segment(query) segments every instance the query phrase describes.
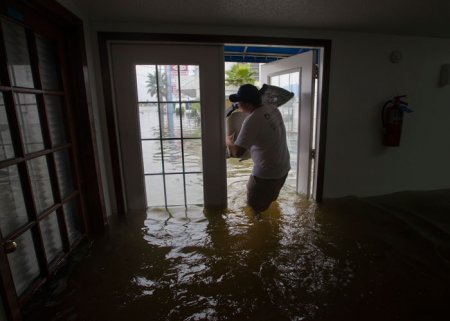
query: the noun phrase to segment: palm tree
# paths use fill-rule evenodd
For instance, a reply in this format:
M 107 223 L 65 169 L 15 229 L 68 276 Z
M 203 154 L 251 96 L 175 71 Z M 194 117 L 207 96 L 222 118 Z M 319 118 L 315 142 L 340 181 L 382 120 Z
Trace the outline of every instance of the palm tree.
M 231 69 L 225 72 L 226 76 L 225 83 L 228 86 L 236 86 L 238 87 L 244 84 L 254 84 L 256 80 L 252 77 L 257 73 L 251 70 L 251 66 L 249 63 L 243 64 L 239 63 L 232 66 Z
M 169 100 L 168 95 L 168 90 L 169 86 L 168 81 L 167 72 L 163 72 L 158 68 L 157 73 L 148 73 L 146 83 L 147 93 L 153 96 L 157 95 L 159 101 Z M 163 108 L 159 110 L 159 114 L 161 127 L 167 127 L 170 133 L 173 133 L 173 104 L 171 103 L 163 104 L 158 106 Z M 167 122 L 164 122 L 163 118 L 163 114 L 167 114 Z
M 146 87 L 148 88 L 147 93 L 151 95 L 151 96 L 155 96 L 158 92 L 158 85 L 159 87 L 159 98 L 162 99 L 166 97 L 167 95 L 167 74 L 165 73 L 158 72 L 158 82 L 156 77 L 156 73 L 149 73 L 147 76 Z

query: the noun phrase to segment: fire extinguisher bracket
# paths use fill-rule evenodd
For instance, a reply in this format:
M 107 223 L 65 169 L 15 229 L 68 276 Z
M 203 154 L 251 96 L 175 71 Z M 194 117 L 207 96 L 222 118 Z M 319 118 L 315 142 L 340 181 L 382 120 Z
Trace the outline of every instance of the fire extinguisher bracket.
M 414 111 L 406 105 L 404 104 L 400 104 L 399 106 L 401 111 L 404 112 L 408 113 L 412 113 Z

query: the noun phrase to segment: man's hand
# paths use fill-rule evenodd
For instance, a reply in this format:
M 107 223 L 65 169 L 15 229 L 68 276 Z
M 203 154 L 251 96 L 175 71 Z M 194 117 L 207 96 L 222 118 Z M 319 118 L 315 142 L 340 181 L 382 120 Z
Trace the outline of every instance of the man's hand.
M 231 134 L 226 136 L 226 146 L 229 147 L 234 145 L 234 144 L 235 133 L 234 132 Z
M 231 134 L 226 136 L 226 145 L 228 148 L 229 153 L 230 157 L 234 157 L 238 158 L 242 156 L 245 153 L 246 149 L 240 146 L 234 144 L 235 137 L 235 133 L 233 133 Z

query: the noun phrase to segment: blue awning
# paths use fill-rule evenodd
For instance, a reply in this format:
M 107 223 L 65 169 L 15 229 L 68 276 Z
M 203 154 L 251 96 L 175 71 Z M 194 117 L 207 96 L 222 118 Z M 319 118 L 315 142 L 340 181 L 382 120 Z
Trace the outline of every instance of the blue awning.
M 311 50 L 311 49 L 306 48 L 284 47 L 266 46 L 224 45 L 224 52 L 225 62 L 235 62 L 258 63 L 266 63 L 289 57 L 290 56 L 302 53 Z

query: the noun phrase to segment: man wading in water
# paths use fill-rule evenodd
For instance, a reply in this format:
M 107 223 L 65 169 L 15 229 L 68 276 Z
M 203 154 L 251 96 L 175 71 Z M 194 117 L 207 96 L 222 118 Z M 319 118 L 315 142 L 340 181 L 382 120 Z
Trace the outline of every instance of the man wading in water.
M 245 84 L 240 87 L 237 93 L 229 96 L 230 102 L 237 103 L 240 111 L 244 112 L 247 116 L 243 123 L 238 136 L 235 141 L 234 133 L 226 136 L 226 143 L 230 156 L 238 158 L 242 156 L 246 150 L 250 150 L 251 158 L 253 162 L 253 168 L 247 184 L 247 204 L 258 214 L 268 208 L 272 202 L 276 200 L 290 170 L 290 156 L 288 152 L 285 126 L 280 112 L 276 106 L 263 104 L 258 88 L 250 84 Z

